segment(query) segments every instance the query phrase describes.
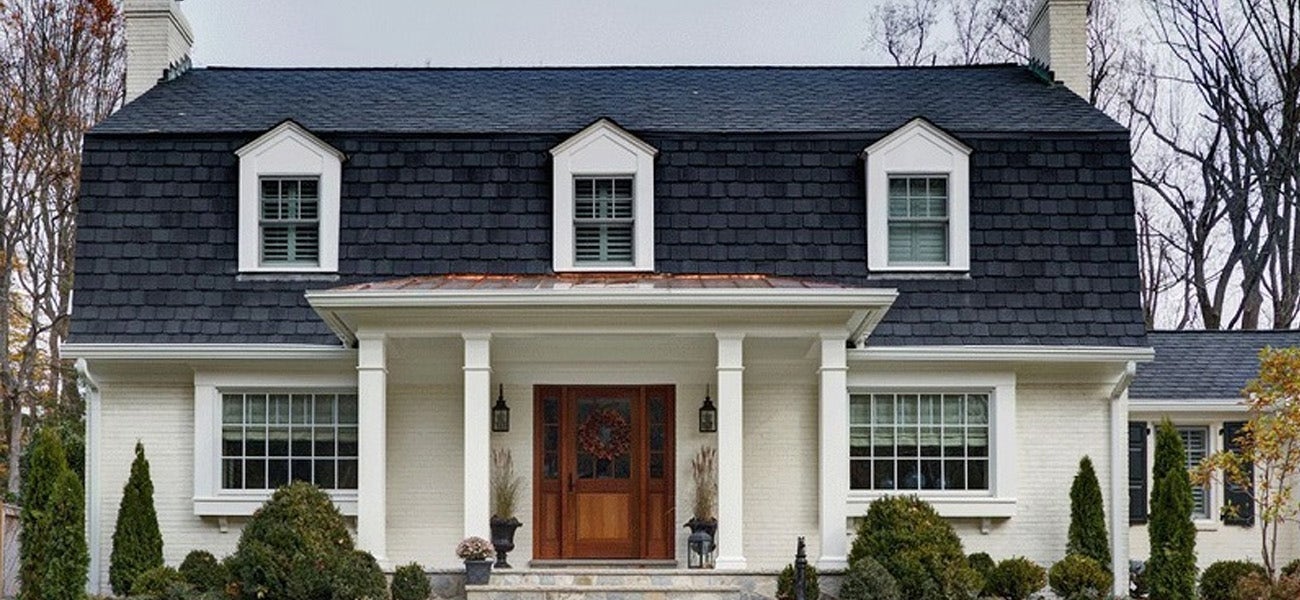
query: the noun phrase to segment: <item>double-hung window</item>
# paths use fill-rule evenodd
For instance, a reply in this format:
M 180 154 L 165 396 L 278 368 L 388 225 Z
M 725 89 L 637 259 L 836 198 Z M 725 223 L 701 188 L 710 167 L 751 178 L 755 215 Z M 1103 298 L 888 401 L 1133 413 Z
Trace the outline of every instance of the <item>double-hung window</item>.
M 605 265 L 628 266 L 633 264 L 635 247 L 634 177 L 593 177 L 581 176 L 574 178 L 574 260 L 576 265 Z
M 225 490 L 273 490 L 292 481 L 305 481 L 327 490 L 356 490 L 358 465 L 357 395 L 353 394 L 327 393 L 222 393 L 221 398 L 221 487 Z
M 318 178 L 262 177 L 260 181 L 260 218 L 259 222 L 261 263 L 265 265 L 300 265 L 315 266 L 319 264 L 320 254 L 320 199 Z
M 888 188 L 888 256 L 890 266 L 923 265 L 947 265 L 949 260 L 949 210 L 948 179 L 944 176 L 890 176 Z
M 1186 465 L 1189 470 L 1197 467 L 1210 453 L 1210 436 L 1208 427 L 1200 426 L 1193 427 L 1178 427 L 1177 430 L 1181 438 L 1185 449 Z M 1210 487 L 1208 485 L 1192 487 L 1193 507 L 1193 519 L 1208 520 L 1212 518 L 1211 513 Z
M 850 402 L 850 489 L 881 491 L 908 490 L 990 490 L 990 396 L 985 393 L 874 393 L 852 395 Z

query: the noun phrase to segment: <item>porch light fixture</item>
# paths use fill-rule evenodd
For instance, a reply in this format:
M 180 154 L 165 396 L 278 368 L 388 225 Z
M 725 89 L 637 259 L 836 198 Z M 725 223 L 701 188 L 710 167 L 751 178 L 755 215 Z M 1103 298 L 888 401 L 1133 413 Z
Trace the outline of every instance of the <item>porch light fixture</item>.
M 492 409 L 492 432 L 509 432 L 510 428 L 510 410 L 504 398 L 503 391 L 503 384 L 499 384 L 499 390 L 498 397 L 495 404 Z
M 706 395 L 703 404 L 699 410 L 699 431 L 703 433 L 715 433 L 717 430 L 717 410 L 709 395 L 708 387 L 706 385 Z
M 693 569 L 713 568 L 713 541 L 711 536 L 706 532 L 701 529 L 690 534 L 688 538 L 688 568 Z

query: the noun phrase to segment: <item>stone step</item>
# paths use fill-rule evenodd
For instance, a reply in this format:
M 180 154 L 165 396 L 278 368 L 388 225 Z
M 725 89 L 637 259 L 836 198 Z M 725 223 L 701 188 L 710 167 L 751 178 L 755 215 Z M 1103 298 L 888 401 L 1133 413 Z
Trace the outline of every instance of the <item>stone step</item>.
M 671 569 L 546 569 L 542 570 L 493 570 L 489 584 L 495 586 L 645 586 L 658 588 L 669 587 L 715 587 L 724 586 L 735 587 L 739 585 L 738 574 L 704 570 L 695 571 Z
M 489 585 L 466 587 L 466 600 L 740 600 L 741 590 L 740 586 L 699 585 L 529 585 L 524 584 L 508 585 L 489 584 Z

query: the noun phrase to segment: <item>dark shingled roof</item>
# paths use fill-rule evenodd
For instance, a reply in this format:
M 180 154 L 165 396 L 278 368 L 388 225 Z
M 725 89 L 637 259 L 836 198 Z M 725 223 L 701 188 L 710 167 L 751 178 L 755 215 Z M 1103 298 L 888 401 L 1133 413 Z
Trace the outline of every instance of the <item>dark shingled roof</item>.
M 1148 333 L 1147 340 L 1155 350 L 1155 361 L 1138 366 L 1135 379 L 1130 389 L 1130 399 L 1173 400 L 1222 400 L 1239 398 L 1245 385 L 1258 374 L 1258 354 L 1263 348 L 1300 346 L 1300 331 L 1291 330 L 1279 331 L 1158 331 Z
M 765 132 L 889 131 L 919 114 L 954 132 L 1126 132 L 1123 127 L 1062 86 L 1049 85 L 1025 67 L 1014 65 L 902 68 L 858 67 L 592 67 L 552 68 L 323 69 L 209 68 L 191 70 L 177 79 L 155 87 L 93 129 L 96 134 L 260 132 L 290 118 L 315 132 L 459 133 L 550 133 L 575 131 L 603 116 L 633 131 L 720 132 Z

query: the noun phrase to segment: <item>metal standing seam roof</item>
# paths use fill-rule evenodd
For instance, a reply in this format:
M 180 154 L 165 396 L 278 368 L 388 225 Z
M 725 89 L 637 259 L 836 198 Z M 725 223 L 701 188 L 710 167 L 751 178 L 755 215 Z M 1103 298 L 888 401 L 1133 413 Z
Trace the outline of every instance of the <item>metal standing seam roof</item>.
M 584 273 L 550 275 L 460 274 L 413 277 L 348 285 L 334 288 L 330 291 L 403 291 L 456 290 L 538 290 L 584 288 L 592 289 L 633 287 L 643 289 L 854 289 L 853 287 L 807 279 L 750 274 L 661 274 Z
M 1267 347 L 1287 347 L 1300 346 L 1300 330 L 1267 330 L 1251 331 L 1231 330 L 1227 331 L 1154 331 L 1148 333 L 1147 340 L 1155 351 L 1155 361 L 1138 365 L 1136 375 L 1129 393 L 1131 400 L 1180 400 L 1185 401 L 1226 400 L 1240 398 L 1242 389 L 1258 374 L 1260 351 Z
M 631 67 L 381 69 L 377 68 L 199 68 L 156 86 L 93 129 L 92 134 L 258 132 L 291 118 L 314 132 L 463 133 L 538 133 L 575 131 L 604 116 L 633 131 L 782 133 L 786 132 L 889 131 L 922 114 L 942 128 L 960 132 L 1098 132 L 1126 134 L 1127 130 L 1065 87 L 1047 83 L 1023 65 L 995 65 L 923 67 Z

